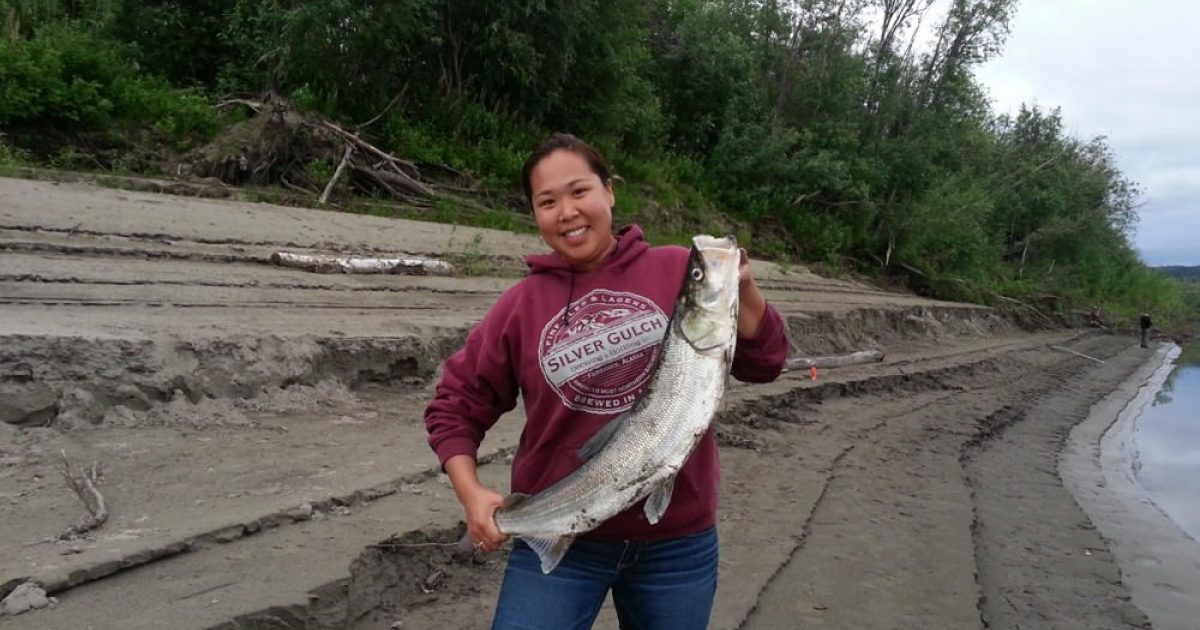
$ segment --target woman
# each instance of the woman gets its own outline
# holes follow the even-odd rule
[[[573,136],[558,133],[533,152],[523,167],[523,184],[540,232],[553,253],[526,257],[532,273],[504,294],[469,336],[464,347],[448,359],[435,397],[425,412],[429,438],[465,510],[469,537],[481,551],[495,550],[507,540],[492,518],[504,497],[479,483],[474,457],[486,431],[522,397],[527,419],[512,466],[511,491],[534,495],[580,466],[575,453],[600,427],[630,408],[651,375],[689,257],[683,247],[649,247],[637,225],[612,232],[613,185],[608,165],[595,149]],[[623,628],[704,628],[711,611],[717,578],[716,493],[719,477],[716,445],[710,431],[680,471],[668,509],[657,525],[647,523],[640,503],[578,539],[555,570],[544,576],[535,553],[519,540],[514,546],[501,590],[493,628],[589,629],[610,589]],[[779,375],[789,349],[782,320],[756,287],[743,251],[737,348],[732,373],[742,381],[767,382]]]

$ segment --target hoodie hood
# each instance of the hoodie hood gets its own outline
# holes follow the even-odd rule
[[[586,271],[615,270],[625,267],[650,248],[649,244],[645,241],[644,234],[639,225],[634,224],[625,227],[616,232],[617,245],[613,252],[595,269]],[[528,255],[525,259],[531,274],[560,272],[569,273],[585,273],[585,270],[578,269],[556,252],[544,254]]]

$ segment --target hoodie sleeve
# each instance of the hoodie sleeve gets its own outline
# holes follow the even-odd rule
[[[790,348],[783,319],[778,311],[772,306],[768,304],[755,338],[748,339],[739,335],[731,372],[734,378],[744,382],[763,383],[775,380],[781,373]]]
[[[518,393],[517,358],[512,354],[519,346],[513,336],[518,327],[509,325],[516,291],[509,291],[469,334],[464,346],[447,360],[433,399],[425,409],[425,422],[428,433],[428,441],[443,465],[451,457],[462,454],[475,456],[486,431],[492,427],[501,415],[515,407]]]

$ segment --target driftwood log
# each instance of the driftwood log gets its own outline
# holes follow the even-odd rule
[[[861,364],[873,363],[882,361],[885,354],[879,351],[872,350],[870,351],[860,351],[845,355],[810,357],[791,357],[786,360],[784,370],[793,370],[814,368],[835,368]]]
[[[436,275],[451,275],[455,268],[449,262],[440,260],[402,257],[386,258],[318,255],[300,254],[285,252],[277,252],[271,255],[271,262],[280,266],[302,269],[317,273],[389,274]]]

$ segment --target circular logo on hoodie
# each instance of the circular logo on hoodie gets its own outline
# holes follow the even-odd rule
[[[669,321],[663,311],[649,299],[636,294],[596,289],[558,312],[543,330],[539,347],[540,365],[546,380],[569,408],[588,412],[609,414],[622,412],[631,408],[641,388],[648,380],[656,362]]]

